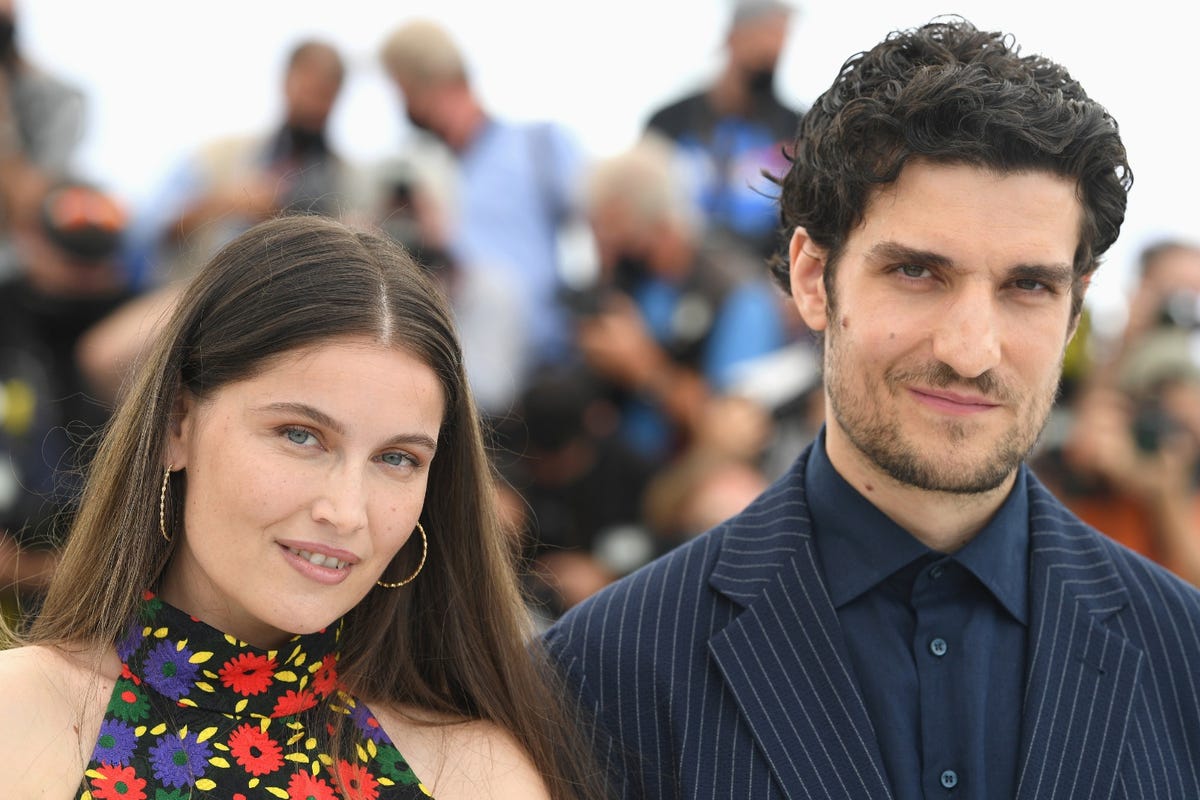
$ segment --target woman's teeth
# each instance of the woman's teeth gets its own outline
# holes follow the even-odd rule
[[[345,568],[347,562],[338,560],[334,557],[288,547],[288,550],[315,565],[336,569],[341,569]]]

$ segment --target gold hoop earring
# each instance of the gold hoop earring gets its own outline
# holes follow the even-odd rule
[[[173,464],[169,464],[165,471],[160,493],[160,520],[160,531],[164,539],[169,543],[172,541],[170,536],[167,531],[165,509],[165,502],[170,476],[172,472]]]
[[[421,571],[426,561],[428,546],[426,534],[419,520],[416,525],[416,530],[421,534],[422,548],[422,555],[419,564],[413,573],[403,580],[396,582],[392,582],[376,581],[377,585],[384,588],[392,589],[401,587],[413,581]]]

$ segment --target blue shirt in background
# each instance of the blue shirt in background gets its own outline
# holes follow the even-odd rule
[[[559,301],[558,231],[575,210],[579,185],[585,164],[582,152],[562,128],[551,124],[520,124],[491,119],[459,156],[460,169],[453,249],[464,269],[499,269],[524,295],[533,363],[558,363],[568,355],[572,335],[567,316]]]
[[[984,529],[958,552],[948,555],[931,550],[886,516],[840,476],[827,457],[823,428],[810,454],[805,475],[805,487],[811,513],[815,547],[845,638],[850,662],[877,739],[895,800],[960,797],[1010,799],[1015,793],[1028,621],[1029,511],[1024,464],[1007,499]]]

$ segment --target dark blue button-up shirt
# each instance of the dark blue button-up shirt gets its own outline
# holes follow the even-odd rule
[[[961,797],[1011,799],[1015,794],[1028,619],[1028,502],[1023,465],[1012,492],[985,528],[959,551],[949,556],[929,549],[877,509],[838,474],[825,454],[823,430],[810,453],[804,478],[817,552],[846,641],[850,659],[896,800]]]

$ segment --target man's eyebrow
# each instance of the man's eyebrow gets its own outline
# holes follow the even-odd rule
[[[293,413],[307,418],[316,424],[329,429],[340,435],[345,435],[345,426],[324,412],[308,404],[296,402],[275,402],[260,407],[254,410],[261,412],[284,412]],[[428,435],[417,433],[407,434],[399,434],[390,438],[385,442],[385,446],[402,445],[418,445],[433,451],[437,450],[437,441]]]
[[[875,244],[865,253],[868,259],[878,261],[916,263],[950,269],[955,266],[952,260],[936,252],[912,248],[893,241],[886,241]]]
[[[1010,275],[1013,280],[1035,280],[1056,287],[1062,287],[1070,285],[1074,282],[1075,274],[1073,266],[1060,264],[1045,265],[1035,264],[1023,264],[1012,268]]]

